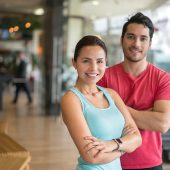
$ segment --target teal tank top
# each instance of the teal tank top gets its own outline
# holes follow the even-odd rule
[[[98,108],[93,105],[79,90],[73,87],[69,89],[76,94],[79,98],[82,105],[83,113],[89,128],[93,136],[97,137],[96,138],[108,141],[116,138],[120,138],[124,127],[125,122],[124,118],[122,114],[116,106],[113,100],[108,92],[103,88],[99,86],[97,86],[99,90],[101,90],[103,93],[109,104],[108,108]],[[120,159],[118,158],[111,162],[106,164],[90,164],[82,159],[81,155],[78,159],[78,161],[77,170],[122,170],[120,162]]]

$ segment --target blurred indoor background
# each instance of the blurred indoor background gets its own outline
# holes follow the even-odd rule
[[[11,137],[29,151],[31,156],[30,170],[75,170],[77,151],[61,119],[60,106],[60,98],[69,87],[73,85],[76,79],[76,74],[71,64],[71,60],[76,42],[84,35],[92,34],[100,36],[106,43],[108,50],[108,66],[120,62],[123,56],[120,44],[120,38],[122,26],[128,17],[138,11],[142,12],[151,18],[155,27],[155,32],[151,49],[148,55],[148,60],[164,70],[170,72],[170,36],[169,32],[170,28],[170,0],[76,0],[0,0],[0,122],[5,122],[4,131]],[[21,93],[17,104],[12,103],[15,88],[14,83],[17,61],[17,51],[23,51],[27,57],[28,66],[27,69],[27,79],[31,88],[31,93],[33,97],[33,103],[28,105],[25,94]],[[170,131],[163,136],[164,162],[164,170],[170,170]]]

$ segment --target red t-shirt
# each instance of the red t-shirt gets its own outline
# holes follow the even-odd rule
[[[137,78],[125,72],[122,63],[121,63],[108,68],[107,68],[104,76],[98,83],[98,85],[105,87],[111,88],[118,92],[118,93],[123,100],[127,106],[131,107],[137,110],[145,110],[151,108],[156,100],[170,100],[170,74],[164,71],[159,69],[153,65],[149,64],[146,70],[144,70]],[[162,162],[162,142],[161,133],[152,131],[144,130],[140,130],[142,137],[143,141],[141,146],[131,153],[127,153],[123,156],[121,158],[122,167],[125,169],[134,169],[147,168],[160,165]]]

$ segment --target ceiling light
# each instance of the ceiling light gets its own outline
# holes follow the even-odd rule
[[[81,0],[82,3],[91,3],[93,5],[99,5],[99,1],[97,0]]]
[[[26,22],[28,23],[25,23],[25,28],[30,28],[31,27],[31,23],[30,22]]]
[[[99,6],[99,1],[95,0],[93,0],[92,3],[92,4],[97,6],[98,4]]]
[[[43,8],[39,8],[35,10],[34,13],[36,15],[43,15],[44,13],[44,9]]]

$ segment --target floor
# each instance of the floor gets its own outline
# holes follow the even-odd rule
[[[24,94],[21,94],[20,99],[17,105],[12,104],[11,101],[12,99],[11,92],[7,90],[4,95],[4,102],[3,111],[0,112],[0,119],[6,119],[8,123],[8,134],[31,152],[32,159],[30,165],[30,170],[75,170],[76,162],[77,157],[78,153],[72,141],[64,124],[63,124],[61,116],[46,116],[43,114],[44,112],[39,105],[38,101],[38,97],[34,94],[34,101],[32,105],[28,105]],[[170,164],[164,164],[164,170],[170,170]]]

